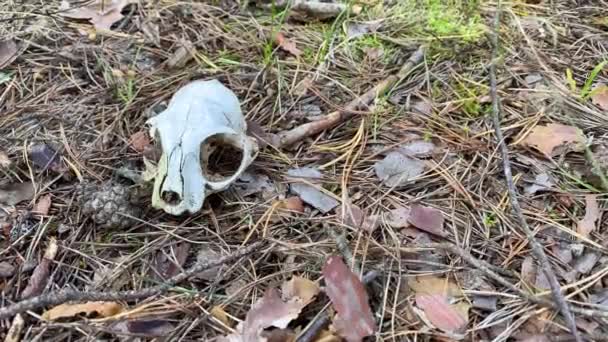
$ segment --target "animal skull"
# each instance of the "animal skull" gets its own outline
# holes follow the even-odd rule
[[[249,166],[257,154],[258,149],[256,141],[246,135],[246,123],[241,111],[240,104],[235,94],[217,80],[204,81],[198,80],[190,83],[177,91],[172,98],[166,110],[146,122],[150,125],[150,135],[161,142],[162,154],[155,173],[152,200],[152,206],[173,215],[180,215],[186,211],[194,213],[200,210],[207,195],[224,190]],[[228,174],[217,175],[211,174],[211,167],[209,158],[216,148],[231,146],[241,152],[240,165]],[[219,169],[222,165],[216,165]]]

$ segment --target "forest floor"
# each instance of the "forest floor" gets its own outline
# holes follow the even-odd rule
[[[603,212],[606,204],[608,157],[608,21],[606,1],[515,0],[511,1],[366,0],[330,5],[295,0],[293,4],[232,1],[141,1],[47,2],[7,0],[0,7],[0,335],[6,341],[154,340],[159,341],[374,341],[608,341],[608,230]],[[140,181],[143,170],[159,161],[160,140],[148,136],[147,120],[162,111],[178,89],[196,79],[217,79],[236,94],[260,152],[244,174],[228,189],[209,196],[198,213],[172,216],[152,206],[150,186]],[[220,148],[207,161],[217,172],[234,167],[234,158]],[[322,129],[295,136],[291,129],[318,122]],[[340,119],[327,125],[328,113]],[[495,117],[504,139],[497,138]]]

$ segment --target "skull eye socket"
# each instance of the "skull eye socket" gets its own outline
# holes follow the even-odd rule
[[[239,143],[237,136],[222,134],[218,134],[207,138],[201,145],[201,164],[205,178],[212,182],[220,182],[225,181],[233,177],[237,172],[242,164],[244,155],[243,150]]]

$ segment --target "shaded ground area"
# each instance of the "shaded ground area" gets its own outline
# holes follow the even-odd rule
[[[339,316],[348,316],[354,330],[390,341],[555,341],[572,339],[567,319],[545,301],[552,298],[545,270],[551,268],[572,310],[579,333],[585,340],[608,340],[608,261],[604,212],[608,158],[608,75],[604,66],[608,45],[606,1],[517,1],[502,3],[497,66],[497,91],[502,107],[501,125],[510,158],[517,195],[526,220],[551,263],[539,265],[510,201],[494,127],[489,77],[492,51],[490,40],[498,4],[484,1],[368,1],[343,5],[325,18],[263,3],[226,1],[198,2],[153,1],[130,4],[107,0],[102,15],[72,11],[87,5],[79,2],[68,5],[9,1],[0,6],[0,210],[0,304],[5,307],[39,295],[49,296],[62,290],[101,291],[134,291],[134,295],[107,299],[56,317],[46,311],[66,300],[43,303],[15,319],[12,314],[0,320],[0,338],[13,326],[21,341],[152,340],[210,340],[232,334],[230,341],[264,340],[335,341],[347,335]],[[356,110],[341,124],[287,146],[275,147],[260,141],[260,154],[239,181],[227,190],[208,197],[200,213],[175,217],[151,207],[149,186],[139,181],[145,159],[154,165],[159,159],[159,142],[147,136],[146,120],[161,111],[177,89],[196,79],[218,79],[238,96],[252,135],[264,140],[337,111],[397,72],[422,45],[425,58],[392,88]],[[251,254],[181,279],[158,292],[140,295],[201,262],[215,262],[255,243]],[[365,288],[338,264],[329,266],[336,255],[365,280]],[[334,327],[321,326],[320,335],[309,339],[307,332],[318,328],[321,315],[329,315]],[[221,153],[209,160],[220,164]]]

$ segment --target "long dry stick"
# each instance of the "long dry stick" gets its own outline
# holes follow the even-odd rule
[[[408,75],[413,68],[423,60],[425,50],[425,46],[421,45],[401,68],[397,73],[388,77],[363,94],[346,105],[343,109],[335,111],[327,115],[322,119],[312,122],[303,124],[290,130],[279,133],[276,148],[286,147],[307,137],[321,132],[327,129],[334,127],[352,117],[355,111],[368,105],[372,102],[379,96],[384,94]]]
[[[572,334],[577,342],[582,342],[582,339],[578,332],[574,317],[564,296],[561,292],[560,285],[542,246],[536,239],[525,218],[518,200],[518,195],[514,184],[509,157],[509,152],[502,133],[500,121],[501,116],[501,108],[497,91],[496,66],[498,55],[499,34],[501,7],[501,1],[498,0],[494,26],[491,37],[492,47],[492,60],[490,66],[490,93],[492,100],[493,121],[496,138],[502,154],[504,172],[511,204],[513,211],[531,246],[533,253],[544,273],[550,285],[553,298],[567,323]]]
[[[198,263],[184,272],[177,275],[171,278],[162,284],[155,286],[139,290],[121,291],[113,291],[105,292],[68,290],[50,293],[18,302],[0,309],[0,320],[7,318],[16,314],[46,306],[52,306],[61,304],[71,301],[105,301],[114,300],[125,301],[146,298],[167,292],[175,285],[201,272],[223,264],[235,262],[239,259],[255,252],[265,243],[263,242],[257,242],[242,248],[231,254],[214,261],[203,263]]]

